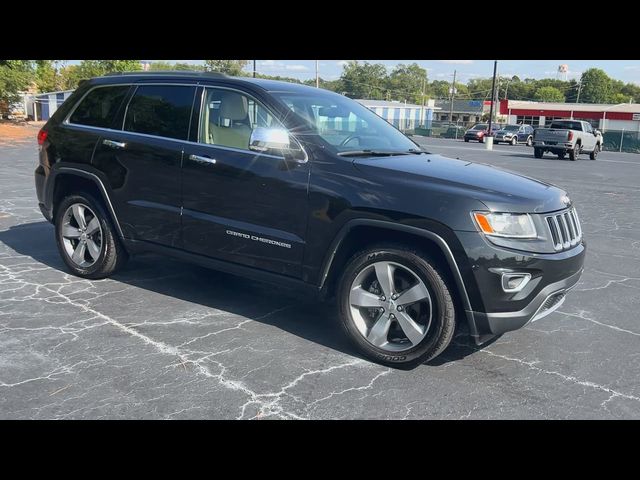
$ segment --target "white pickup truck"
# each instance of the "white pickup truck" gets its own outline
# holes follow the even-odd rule
[[[550,124],[549,128],[539,128],[534,131],[533,141],[534,153],[535,158],[541,158],[545,152],[550,152],[555,154],[562,160],[567,153],[570,160],[575,161],[580,153],[589,153],[591,159],[595,160],[602,147],[603,140],[601,134],[598,130],[594,130],[589,122],[577,120],[555,120]]]

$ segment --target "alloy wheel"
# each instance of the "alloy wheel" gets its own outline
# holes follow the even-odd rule
[[[356,277],[351,284],[349,302],[351,317],[359,333],[370,343],[376,347],[386,351],[397,352],[407,350],[416,346],[426,337],[433,317],[433,306],[430,293],[426,285],[417,274],[407,267],[395,262],[381,261],[366,266]]]
[[[83,268],[89,267],[96,263],[102,250],[103,238],[102,230],[99,219],[93,211],[86,205],[80,203],[76,203],[67,208],[63,216],[63,221],[61,230],[62,242],[66,253],[73,263],[77,266]]]

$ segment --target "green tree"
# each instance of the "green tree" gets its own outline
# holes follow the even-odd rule
[[[585,71],[584,71],[581,77],[582,89],[580,100],[585,103],[605,103],[609,101],[613,93],[612,88],[612,83],[610,78],[603,70],[596,68],[591,68]]]
[[[4,60],[0,65],[0,102],[6,103],[10,103],[19,99],[19,92],[26,90],[30,86],[34,79],[34,69],[33,62],[26,60]]]
[[[150,63],[149,68],[150,71],[165,71],[169,70],[186,71],[203,71],[205,66],[196,64],[182,63],[173,63],[165,61],[155,61]]]
[[[249,64],[249,60],[204,60],[204,67],[205,71],[217,72],[233,76],[242,76],[247,74],[243,69]]]
[[[614,93],[614,94],[610,96],[610,102],[614,104],[624,103],[628,103],[630,101],[630,97],[622,93]]]
[[[628,96],[632,102],[640,103],[640,86],[632,83],[627,83],[622,87],[620,92]]]
[[[423,87],[426,95],[427,77],[427,71],[415,63],[409,65],[397,64],[389,76],[387,82],[387,89],[391,91],[391,96],[396,99],[401,100],[406,100],[411,103],[422,104],[422,99]]]
[[[344,90],[346,95],[351,98],[380,99],[384,99],[392,93],[388,91],[387,84],[388,77],[386,67],[381,64],[372,64],[368,62],[349,61],[344,67],[340,80],[344,86]]]
[[[560,103],[565,101],[565,98],[561,90],[555,87],[551,86],[542,86],[537,89],[534,95],[534,99],[538,101],[547,102],[555,102]]]
[[[39,92],[45,92],[58,91],[63,89],[63,78],[60,72],[61,70],[60,61],[56,60],[35,60],[35,82]]]
[[[141,63],[137,60],[82,60],[79,65],[68,66],[62,69],[60,73],[61,78],[60,82],[63,89],[73,89],[77,87],[80,80],[101,76],[111,73],[134,71],[142,70]]]
[[[429,86],[429,92],[431,97],[437,99],[445,99],[449,98],[449,91],[452,83],[445,80],[434,80]],[[468,94],[468,88],[467,91]]]

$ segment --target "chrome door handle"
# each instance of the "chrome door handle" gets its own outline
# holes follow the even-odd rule
[[[103,145],[118,149],[123,149],[126,147],[126,143],[122,142],[113,141],[113,140],[106,139],[102,141]]]
[[[216,164],[216,160],[212,158],[208,157],[191,154],[190,156],[189,154],[189,159],[193,161],[200,162],[198,163]]]

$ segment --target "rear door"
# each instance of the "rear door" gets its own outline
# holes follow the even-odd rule
[[[181,185],[180,181],[182,154],[188,135],[196,87],[192,85],[160,84],[138,84],[126,107],[122,129],[105,132],[97,145],[93,163],[109,178],[113,193],[112,201],[125,237],[177,248],[181,247]]]
[[[71,111],[69,117],[58,126],[54,126],[49,133],[56,146],[56,153],[61,162],[79,163],[90,164],[96,144],[104,129],[108,129],[114,126],[117,116],[130,89],[130,85],[105,85],[91,88]]]
[[[583,137],[583,150],[590,151],[594,150],[596,142],[596,138],[593,133],[593,129],[590,123],[586,122],[582,122],[584,131]]]

